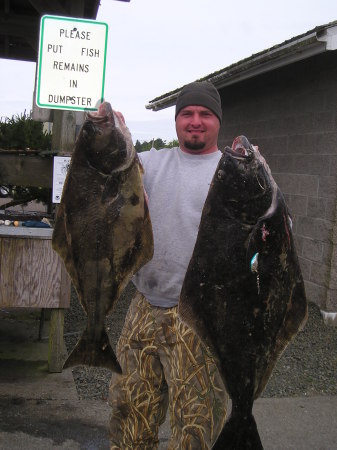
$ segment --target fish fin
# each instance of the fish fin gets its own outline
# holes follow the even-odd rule
[[[224,426],[218,438],[214,444],[211,450],[236,450],[240,449],[249,450],[263,450],[263,448],[257,428],[255,420],[252,414],[244,418],[241,416],[229,417]]]
[[[121,368],[117,360],[117,358],[110,344],[108,336],[104,329],[98,343],[91,343],[88,338],[88,333],[86,329],[81,338],[72,351],[66,360],[63,366],[63,370],[70,367],[82,365],[107,368],[114,372],[121,374],[122,372]]]

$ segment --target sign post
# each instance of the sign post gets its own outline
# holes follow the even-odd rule
[[[104,100],[104,89],[106,58],[108,27],[106,23],[91,20],[45,15],[41,19],[37,86],[36,97],[36,104],[41,108],[47,108],[69,110],[97,110],[99,105]]]

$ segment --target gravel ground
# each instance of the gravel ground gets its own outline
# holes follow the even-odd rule
[[[337,395],[337,327],[327,326],[324,323],[317,305],[309,302],[309,314],[308,321],[305,327],[289,345],[279,360],[261,397],[282,397],[328,395]],[[109,370],[101,368],[75,367],[72,371],[79,398],[84,399],[107,399],[109,382],[112,374]],[[74,291],[73,291],[70,306],[65,315],[65,340],[68,352],[73,348],[85,326],[86,317]],[[113,314],[107,318],[107,327],[112,346],[116,345],[134,289],[131,283],[127,288],[119,301]]]

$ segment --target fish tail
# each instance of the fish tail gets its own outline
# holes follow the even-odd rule
[[[229,418],[226,422],[221,432],[212,449],[213,450],[263,450],[263,448],[257,428],[255,420],[252,414],[246,417],[238,416]]]
[[[66,369],[75,366],[83,365],[107,368],[117,373],[122,373],[122,371],[115,354],[110,344],[108,334],[103,329],[100,339],[94,343],[89,340],[87,330],[85,330],[79,341],[71,352],[63,365],[63,369]]]

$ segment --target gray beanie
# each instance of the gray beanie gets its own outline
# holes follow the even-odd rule
[[[176,104],[175,119],[182,108],[192,105],[203,106],[210,109],[218,118],[221,124],[222,119],[222,115],[221,102],[220,96],[217,90],[211,82],[205,81],[199,82],[193,82],[183,87],[178,96]]]

